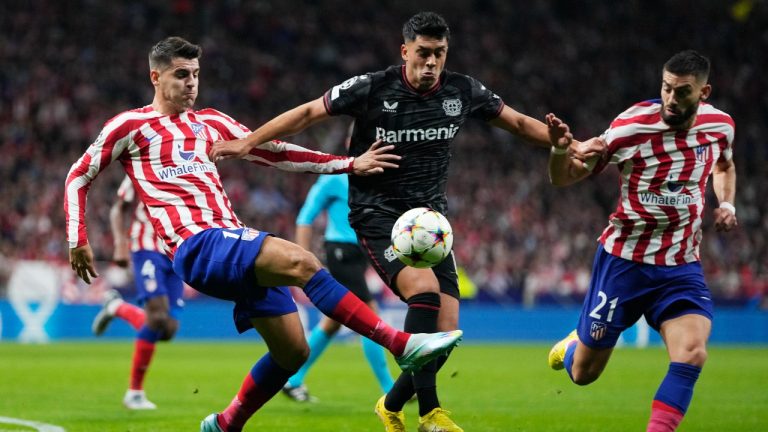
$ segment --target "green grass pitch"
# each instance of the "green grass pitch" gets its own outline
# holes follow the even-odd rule
[[[175,342],[159,346],[145,386],[149,396],[160,408],[155,411],[133,412],[122,408],[121,399],[126,387],[133,342],[129,341],[69,342],[38,346],[0,343],[0,416],[47,423],[73,431],[135,432],[150,431],[197,431],[201,418],[224,407],[234,395],[245,374],[266,349],[262,343]],[[546,367],[547,345],[465,344],[458,348],[439,376],[441,403],[467,432],[556,431],[644,431],[651,400],[667,366],[666,354],[660,346],[641,350],[626,348],[617,350],[601,380],[585,388],[572,385],[563,372],[553,372]],[[358,344],[332,344],[305,381],[321,402],[314,404],[295,404],[279,394],[249,421],[246,431],[374,432],[384,430],[371,410],[380,393]],[[747,348],[714,346],[696,388],[693,403],[679,431],[768,431],[768,350],[764,347]],[[416,430],[417,414],[415,405],[408,405],[405,411],[409,430]],[[35,429],[0,422],[0,431],[30,431]]]

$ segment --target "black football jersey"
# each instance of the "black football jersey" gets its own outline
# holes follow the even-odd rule
[[[503,101],[474,78],[444,70],[438,85],[428,91],[420,93],[407,82],[404,66],[391,66],[386,70],[353,77],[327,91],[324,96],[325,108],[330,115],[348,115],[356,118],[349,152],[350,156],[360,156],[378,138],[395,145],[394,153],[402,156],[397,169],[386,169],[383,174],[368,176],[350,176],[350,220],[354,222],[370,209],[398,214],[415,207],[429,207],[442,213],[446,212],[446,180],[451,156],[450,143],[469,117],[487,121],[497,117],[504,106]]]

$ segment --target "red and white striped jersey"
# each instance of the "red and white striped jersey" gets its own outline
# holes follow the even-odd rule
[[[608,163],[617,164],[620,172],[621,197],[616,210],[609,218],[609,224],[599,239],[607,252],[625,259],[643,263],[670,266],[698,261],[702,218],[707,183],[717,160],[731,160],[735,129],[734,122],[729,115],[705,103],[700,103],[694,125],[688,130],[674,130],[662,121],[660,99],[636,104],[618,116],[604,134],[608,147]],[[595,167],[595,173],[604,168],[605,162]]]
[[[67,238],[71,248],[87,244],[85,217],[86,195],[94,178],[114,160],[119,160],[133,184],[140,199],[147,207],[149,218],[158,236],[162,239],[171,255],[185,239],[208,228],[234,228],[243,226],[232,209],[215,165],[207,155],[214,141],[242,138],[250,132],[247,128],[226,115],[213,109],[191,110],[180,114],[164,115],[147,106],[142,108],[124,112],[108,121],[95,141],[71,168],[66,180],[64,205],[67,221]],[[276,167],[285,171],[328,173],[352,172],[353,158],[325,154],[280,141],[270,141],[254,148],[243,158],[257,164]]]
[[[130,251],[135,252],[142,250],[157,251],[155,252],[165,253],[164,245],[161,239],[156,234],[150,219],[148,210],[144,204],[139,201],[136,205],[128,233],[129,237]],[[135,202],[135,190],[131,182],[130,178],[126,176],[119,186],[117,193],[118,197],[122,202],[131,203]]]

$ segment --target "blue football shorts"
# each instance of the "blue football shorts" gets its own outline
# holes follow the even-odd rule
[[[258,284],[254,269],[254,262],[260,251],[265,238],[271,234],[248,228],[225,229],[221,228],[210,228],[188,238],[177,249],[173,262],[173,267],[177,274],[189,285],[199,291],[212,297],[235,302],[233,317],[236,327],[240,333],[252,328],[251,318],[280,316],[298,311],[288,287],[265,287]]]
[[[592,274],[589,290],[584,302],[577,329],[580,341],[589,347],[597,349],[614,347],[621,333],[632,325],[643,315],[651,327],[658,331],[664,321],[688,314],[700,314],[712,320],[713,306],[710,292],[705,282],[701,264],[697,262],[674,266],[663,266],[633,262],[610,254],[599,243],[593,265]]]
[[[163,253],[150,250],[139,250],[132,253],[132,262],[138,302],[142,305],[151,298],[161,296],[167,296],[169,305],[169,315],[178,321],[184,306],[183,297],[183,283],[181,279],[174,271],[170,259]]]

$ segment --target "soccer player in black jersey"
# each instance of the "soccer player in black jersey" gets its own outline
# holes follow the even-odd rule
[[[535,145],[550,148],[553,141],[570,135],[565,124],[551,130],[544,124],[505,105],[501,98],[470,76],[444,70],[451,32],[444,18],[434,12],[420,12],[404,23],[401,53],[404,64],[390,67],[382,71],[355,76],[331,88],[321,97],[292,109],[276,117],[244,139],[215,144],[210,155],[215,158],[237,157],[262,142],[295,134],[331,116],[345,114],[355,118],[355,126],[349,151],[352,157],[363,153],[375,139],[396,145],[393,152],[402,156],[398,169],[385,170],[379,175],[367,177],[350,177],[350,221],[372,265],[388,285],[408,306],[404,330],[412,332],[432,332],[458,328],[459,294],[455,260],[452,256],[430,270],[404,266],[394,255],[390,242],[391,229],[399,215],[413,207],[429,207],[446,214],[446,181],[451,154],[450,143],[469,118],[476,118],[508,131]],[[419,431],[462,431],[440,406],[437,395],[436,373],[448,357],[443,357],[417,373],[401,375],[390,392],[379,400],[375,410],[389,431],[405,431],[402,407],[416,392],[420,412]],[[575,156],[582,160],[602,150],[602,143],[593,140],[585,143],[574,142]]]

